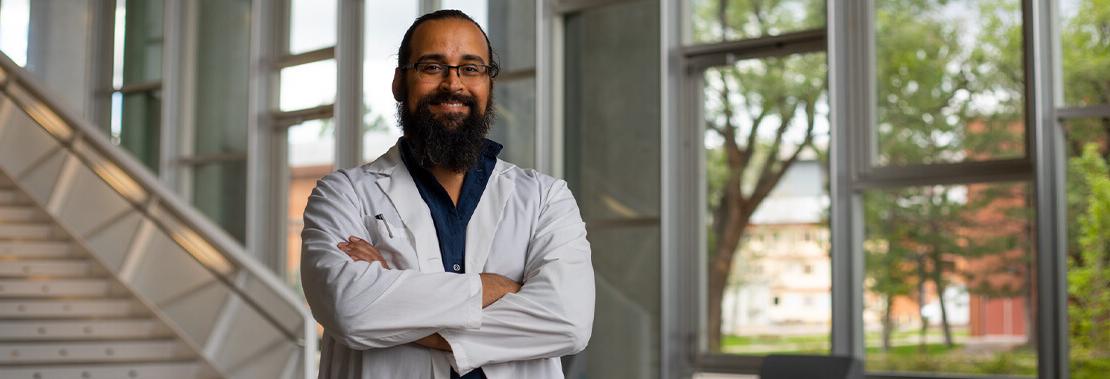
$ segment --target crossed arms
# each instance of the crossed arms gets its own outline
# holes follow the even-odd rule
[[[340,249],[334,242],[365,234],[360,205],[351,182],[344,173],[338,172],[322,179],[312,193],[305,214],[304,246],[302,260],[302,283],[313,314],[333,338],[354,349],[384,348],[410,343],[452,352],[452,363],[460,375],[487,364],[553,357],[576,353],[584,349],[592,328],[594,293],[590,251],[576,203],[562,181],[553,181],[545,186],[541,201],[542,205],[529,241],[523,283],[518,284],[496,274],[425,272],[389,268],[381,254],[366,242],[342,244],[352,255]]]
[[[482,308],[486,308],[506,294],[519,292],[521,284],[498,274],[490,273],[480,273],[480,277],[482,285]],[[337,248],[344,252],[355,261],[363,261],[369,263],[377,262],[386,269],[390,269],[389,265],[380,251],[368,242],[355,236],[349,236],[347,241],[337,243]],[[435,333],[415,341],[413,343],[426,347],[444,351],[452,351],[449,343],[439,334]]]

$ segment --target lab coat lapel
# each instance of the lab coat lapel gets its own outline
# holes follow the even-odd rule
[[[440,263],[433,264],[436,259],[441,259],[437,236],[431,216],[426,204],[420,196],[413,179],[401,160],[399,148],[395,145],[383,159],[391,160],[394,166],[388,175],[379,179],[375,182],[387,196],[399,215],[404,226],[411,234],[411,240],[415,246],[419,271],[443,271]]]
[[[493,173],[473,214],[467,228],[465,260],[467,272],[482,272],[491,249],[493,240],[504,214],[506,206],[513,195],[513,181],[511,174],[507,173],[509,166],[499,159]]]

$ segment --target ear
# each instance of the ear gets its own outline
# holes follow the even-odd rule
[[[394,99],[398,102],[402,102],[405,100],[403,95],[402,86],[405,85],[404,80],[403,72],[400,68],[396,68],[394,74],[392,85],[392,91]]]

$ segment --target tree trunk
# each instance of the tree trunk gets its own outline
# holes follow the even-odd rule
[[[952,348],[954,344],[948,319],[946,304],[944,297],[944,291],[945,287],[939,279],[934,279],[940,306],[942,327],[945,345]]]
[[[889,351],[891,346],[891,337],[893,329],[892,311],[893,305],[893,296],[889,294],[883,294],[885,306],[882,323],[882,350],[885,352]]]
[[[925,284],[927,280],[925,269],[924,261],[923,257],[918,256],[918,274],[919,278],[917,291],[918,293],[918,308],[920,321],[919,344],[919,352],[924,353],[926,352],[926,341],[928,325],[928,320],[923,311],[925,304]]]
[[[750,213],[746,211],[742,196],[740,192],[740,177],[736,174],[728,181],[719,204],[720,210],[714,217],[714,232],[717,233],[716,244],[713,248],[714,255],[709,262],[708,272],[707,301],[708,301],[706,330],[708,347],[710,351],[720,351],[722,340],[721,336],[723,296],[727,285],[735,253],[738,249],[741,238],[747,226]]]

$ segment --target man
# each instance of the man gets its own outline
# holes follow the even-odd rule
[[[324,327],[319,377],[323,378],[562,378],[559,357],[583,351],[591,333],[594,305],[594,286],[589,244],[577,204],[564,182],[530,170],[524,170],[496,158],[501,146],[484,138],[494,117],[491,95],[497,65],[484,30],[460,11],[440,11],[419,17],[406,32],[399,51],[393,90],[404,135],[390,151],[368,165],[334,172],[319,181],[307,204],[303,234],[302,285],[314,316]]]

